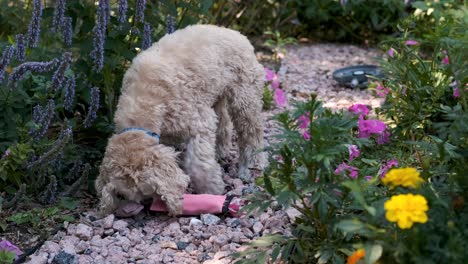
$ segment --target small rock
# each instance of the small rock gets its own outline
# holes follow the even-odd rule
[[[161,248],[168,248],[177,250],[178,248],[177,244],[175,242],[171,241],[162,241],[160,245]]]
[[[200,220],[196,218],[192,218],[190,221],[189,227],[190,226],[202,226],[203,224],[204,223]]]
[[[108,229],[104,231],[104,235],[107,236],[112,236],[113,235],[115,231],[112,229]]]
[[[56,243],[51,241],[45,241],[43,245],[44,251],[51,254],[55,254],[60,250],[60,246]]]
[[[228,224],[232,227],[239,227],[237,226],[241,225],[241,223],[239,219],[240,218],[233,218]]]
[[[78,243],[75,248],[76,252],[76,253],[80,254],[84,252],[88,247],[89,249],[89,245],[88,242],[81,240],[83,241],[78,242]]]
[[[176,233],[180,233],[181,232],[180,228],[180,224],[178,222],[174,222],[170,224],[169,223],[168,227],[167,227],[170,232],[174,234]]]
[[[75,255],[67,253],[63,251],[61,251],[53,258],[52,263],[53,264],[78,264],[78,257]]]
[[[257,234],[261,232],[263,228],[263,224],[261,222],[257,221],[253,226],[252,228],[255,234],[256,232]]]
[[[102,219],[103,228],[108,229],[113,227],[114,220],[115,218],[114,214],[111,214]]]
[[[112,228],[115,230],[120,232],[124,230],[126,227],[127,229],[128,223],[126,221],[122,220],[118,220],[114,222],[113,221]]]
[[[297,217],[301,215],[301,213],[296,209],[291,207],[287,209],[286,208],[286,213],[289,218],[291,222],[294,222]]]
[[[253,225],[253,220],[249,218],[244,218],[246,217],[240,219],[240,223],[242,227],[251,228]]]
[[[228,257],[230,254],[230,252],[226,251],[218,251],[220,252],[216,252],[213,258],[213,260],[218,260]]]
[[[75,235],[84,240],[88,240],[92,237],[93,233],[93,229],[90,227],[84,224],[81,223],[77,225],[76,231]]]
[[[48,259],[48,254],[44,252],[41,253],[37,255],[31,255],[28,261],[24,263],[35,264],[46,264]]]
[[[160,238],[160,235],[156,235],[154,236],[153,236],[151,240],[154,242],[158,242]]]
[[[186,249],[189,244],[188,242],[186,242],[180,241],[176,243],[177,247],[177,249],[182,250]]]
[[[201,221],[206,225],[215,225],[219,223],[221,219],[218,217],[214,215],[210,214],[202,214],[201,217]]]
[[[214,237],[213,242],[219,246],[221,247],[225,245],[229,242],[229,238],[225,235],[221,234],[222,235],[218,235]]]

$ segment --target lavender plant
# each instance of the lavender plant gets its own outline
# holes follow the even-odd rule
[[[39,40],[40,32],[41,28],[40,25],[42,18],[43,8],[41,0],[34,0],[33,3],[33,7],[32,16],[28,29],[28,47],[37,47]]]
[[[91,87],[90,100],[90,104],[89,106],[87,115],[83,123],[84,127],[86,128],[90,127],[92,123],[97,117],[97,112],[100,106],[99,100],[100,98],[100,92],[99,88],[95,87],[93,87],[92,89]]]
[[[19,34],[15,36],[16,44],[16,59],[21,62],[23,62],[25,59],[26,54],[25,53],[26,49],[26,45],[24,36],[23,34]]]
[[[165,20],[170,9],[175,16],[174,9],[187,15],[180,22],[182,26],[195,22],[201,17],[198,9],[188,10],[186,6],[177,7],[174,3],[167,1],[158,2],[137,0],[118,0],[113,11],[109,0],[89,1],[75,1],[57,0],[51,5],[43,6],[44,1],[31,0],[29,5],[16,2],[13,6],[31,12],[31,16],[18,18],[14,28],[17,32],[4,33],[4,28],[0,28],[0,44],[3,48],[0,60],[0,111],[8,114],[0,115],[0,190],[19,188],[23,182],[27,183],[27,194],[35,197],[45,203],[53,202],[61,194],[74,192],[62,192],[71,181],[67,176],[75,175],[81,166],[74,163],[77,159],[89,165],[100,160],[106,141],[113,128],[111,123],[122,79],[129,62],[134,58],[137,53],[151,45],[154,37],[162,37],[165,32]],[[0,8],[0,17],[9,17],[9,10]],[[72,188],[78,190],[82,183],[74,182]],[[3,36],[8,36],[8,41],[14,45],[2,45],[6,40]],[[97,172],[87,166],[86,174]]]
[[[152,35],[151,37],[152,32],[151,27],[149,23],[145,23],[144,25],[143,40],[142,45],[142,49],[144,50],[148,48],[152,45]]]
[[[169,34],[173,33],[175,30],[175,20],[173,16],[169,15],[168,14],[166,21],[166,33]]]
[[[3,52],[2,57],[0,61],[0,85],[3,81],[4,75],[6,68],[9,64],[15,53],[15,51],[14,47],[10,46],[7,46]]]

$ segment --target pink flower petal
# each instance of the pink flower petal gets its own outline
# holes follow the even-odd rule
[[[311,137],[309,131],[304,131],[302,134],[303,138],[307,141],[309,141]]]
[[[275,91],[274,98],[277,104],[282,107],[286,106],[286,97],[283,91],[284,90],[279,89],[275,89]]]
[[[388,53],[389,57],[393,58],[394,56],[394,52],[393,48],[390,48],[388,51]]]
[[[460,89],[457,87],[456,86],[453,90],[453,97],[458,98],[461,96],[460,93]]]
[[[299,128],[304,129],[308,128],[308,127],[310,123],[309,114],[307,113],[302,115],[297,119],[297,120],[299,124]]]
[[[349,156],[349,160],[350,162],[355,158],[357,158],[360,154],[360,152],[357,146],[355,145],[348,145]]]
[[[384,97],[388,94],[390,90],[389,89],[384,87],[381,83],[378,83],[378,86],[376,88],[376,92],[379,97]]]
[[[407,40],[405,43],[405,45],[410,46],[417,45],[420,43],[418,41],[414,40]]]
[[[368,175],[369,176],[365,176],[364,179],[367,181],[369,181],[373,179],[373,177]]]
[[[266,75],[265,78],[266,81],[270,81],[273,80],[273,79],[276,74],[270,69],[266,67],[264,68],[265,72]]]
[[[450,63],[449,60],[448,56],[446,56],[442,59],[442,63],[446,65],[448,65]]]
[[[273,89],[279,89],[280,83],[278,78],[276,74],[275,74],[272,80],[272,84],[271,85]]]
[[[348,109],[348,111],[356,114],[361,115],[367,116],[369,113],[369,109],[366,105],[360,104],[352,104]]]

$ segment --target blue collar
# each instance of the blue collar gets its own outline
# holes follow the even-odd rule
[[[128,127],[130,128],[126,128],[120,131],[118,134],[121,134],[130,131],[142,131],[146,133],[148,135],[158,140],[158,145],[160,140],[160,135],[151,131],[147,130],[143,128],[135,127]]]

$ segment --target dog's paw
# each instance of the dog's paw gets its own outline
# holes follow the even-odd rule
[[[179,199],[164,199],[166,197],[162,197],[165,203],[168,210],[168,214],[171,216],[177,216],[182,214],[183,212],[183,208],[182,197]]]

